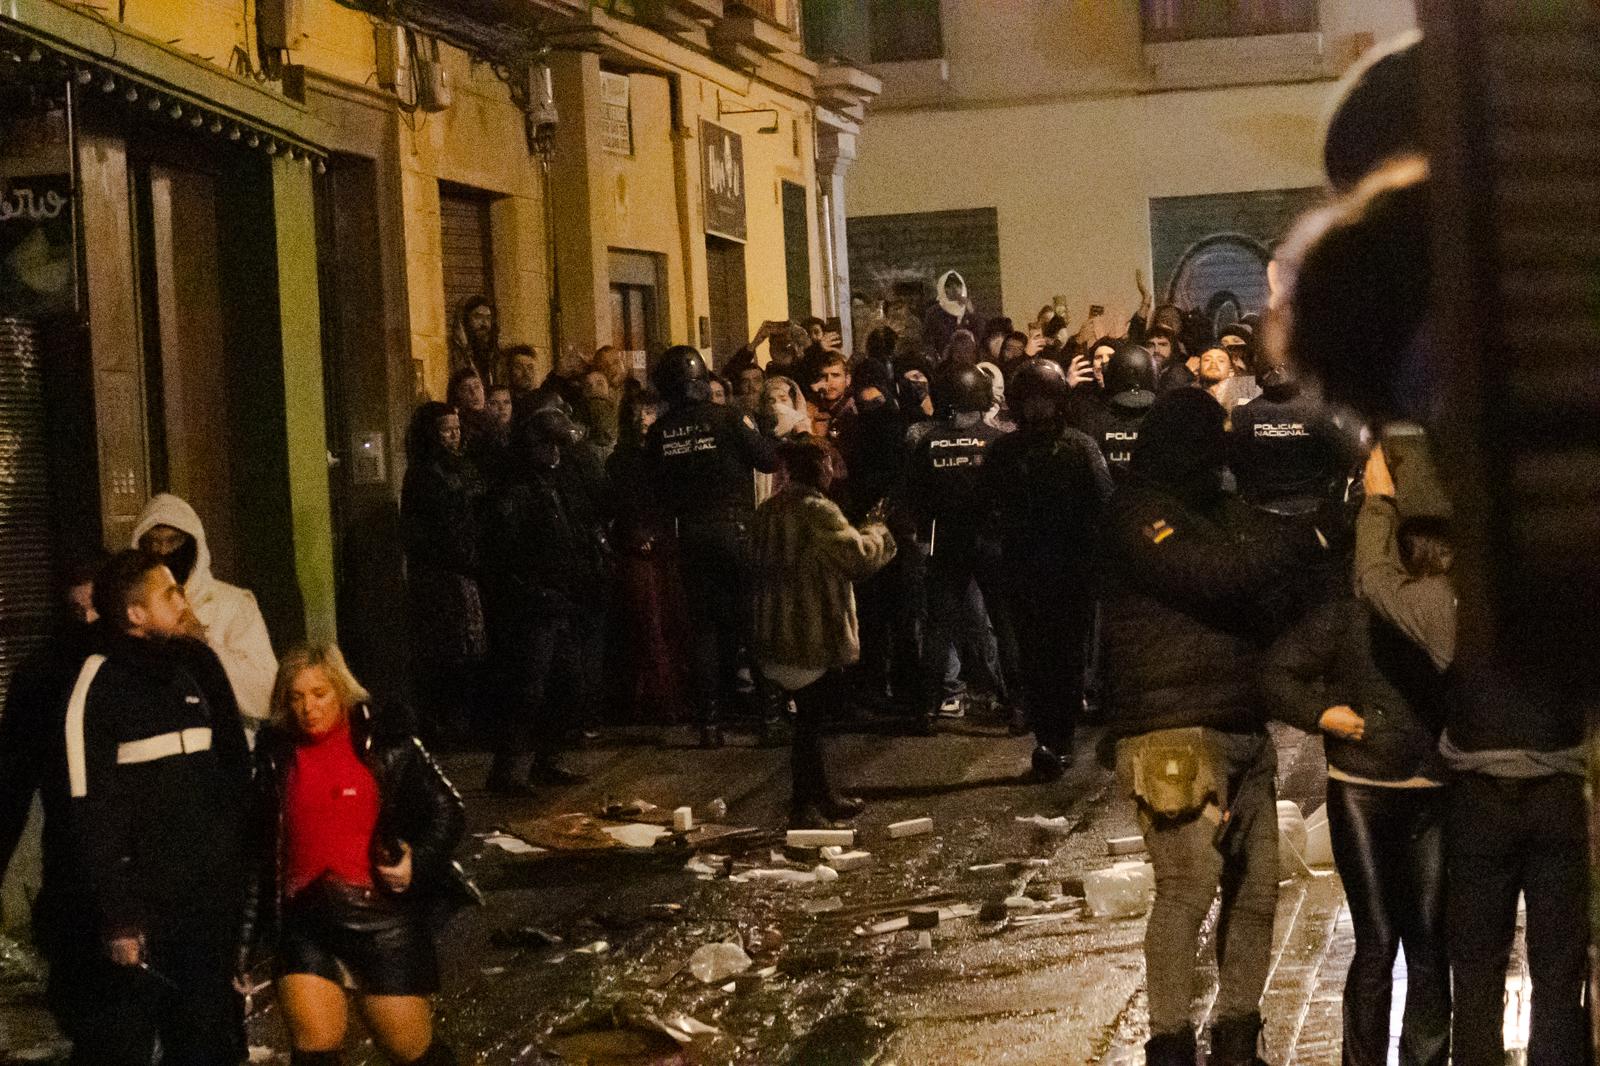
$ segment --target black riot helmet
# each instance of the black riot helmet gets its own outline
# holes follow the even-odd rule
[[[1050,359],[1034,358],[1026,361],[1015,373],[1007,389],[1006,398],[1010,410],[1019,423],[1026,425],[1050,421],[1061,416],[1070,389],[1065,373],[1057,362]]]
[[[941,367],[932,384],[933,399],[937,408],[955,413],[987,411],[993,405],[993,383],[989,376],[973,364],[962,362],[954,362]]]
[[[1147,407],[1154,402],[1158,374],[1154,356],[1144,346],[1128,345],[1114,353],[1103,368],[1104,391],[1111,401],[1122,406]]]
[[[653,383],[669,405],[678,406],[706,402],[710,396],[710,374],[698,350],[688,345],[676,345],[666,350],[657,362],[652,374]]]

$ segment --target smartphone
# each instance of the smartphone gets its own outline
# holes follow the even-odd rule
[[[1089,314],[1090,318],[1102,316],[1105,312],[1105,308],[1103,305],[1095,304],[1089,308]]]
[[[826,320],[824,327],[826,332],[835,333],[842,333],[842,325],[840,316],[834,316]]]

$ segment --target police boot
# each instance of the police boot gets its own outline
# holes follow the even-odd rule
[[[413,1060],[410,1066],[456,1066],[458,1060],[452,1048],[439,1040],[435,1039],[418,1059]]]
[[[1258,1012],[1247,1015],[1219,1019],[1209,1029],[1209,1054],[1207,1060],[1208,1066],[1268,1066],[1256,1053],[1263,1022]]]
[[[1044,746],[1037,746],[1032,753],[1030,779],[1039,783],[1053,783],[1060,780],[1065,774],[1069,761],[1056,752]]]
[[[291,1050],[290,1066],[342,1066],[343,1060],[342,1051],[338,1049],[322,1051],[307,1051]]]
[[[1144,1046],[1146,1066],[1197,1066],[1196,1036],[1192,1029],[1186,1028],[1177,1032],[1153,1036]]]

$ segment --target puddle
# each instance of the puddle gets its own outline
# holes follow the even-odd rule
[[[791,1066],[870,1066],[877,1061],[894,1030],[892,1025],[860,1013],[849,1013],[830,1017],[817,1024],[806,1037],[791,1060]]]

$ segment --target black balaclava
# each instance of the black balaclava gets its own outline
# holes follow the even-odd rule
[[[1159,396],[1143,422],[1133,452],[1132,473],[1137,478],[1162,487],[1191,505],[1204,506],[1222,495],[1227,458],[1226,411],[1208,392],[1197,388],[1179,388]]]
[[[198,554],[198,543],[195,537],[185,532],[181,545],[163,557],[165,564],[179,585],[185,584],[192,573],[197,562]]]

